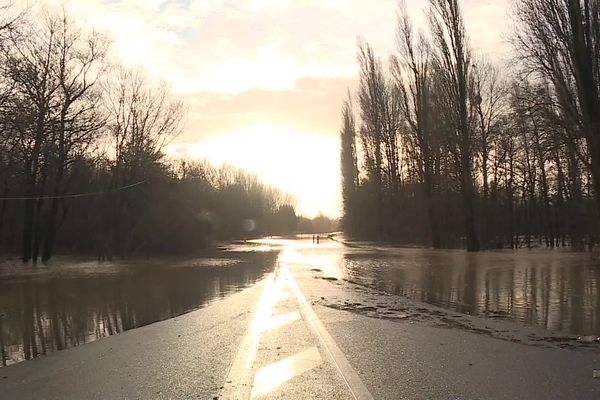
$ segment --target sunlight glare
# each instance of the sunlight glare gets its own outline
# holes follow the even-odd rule
[[[168,151],[173,154],[182,152],[192,159],[200,159],[205,158],[217,165],[228,164],[243,168],[256,174],[265,182],[293,195],[298,200],[297,209],[301,214],[312,217],[322,213],[337,218],[340,213],[340,190],[341,180],[339,172],[339,141],[335,138],[301,133],[265,124],[264,123],[229,134],[224,134],[202,143],[192,144],[180,144]]]
[[[315,346],[280,361],[271,364],[263,368],[256,373],[251,395],[252,398],[264,395],[274,390],[289,380],[317,366],[322,363],[322,359],[318,350]]]

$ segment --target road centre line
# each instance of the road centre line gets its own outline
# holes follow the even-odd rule
[[[260,334],[264,326],[265,321],[270,317],[274,302],[276,299],[276,273],[270,275],[262,282],[264,288],[253,316],[252,322],[244,337],[232,364],[229,371],[226,381],[219,395],[219,398],[230,400],[240,400],[247,399],[250,394],[253,377],[251,373],[260,339]]]
[[[248,399],[253,391],[253,383],[256,378],[252,373],[252,369],[261,337],[261,333],[273,323],[272,313],[274,306],[285,292],[281,290],[281,283],[285,282],[296,299],[300,308],[300,313],[318,339],[322,349],[339,372],[345,384],[355,400],[373,400],[373,397],[324,326],[310,305],[284,262],[279,262],[275,272],[271,274],[261,283],[264,287],[249,328],[246,333],[231,366],[225,383],[219,395],[220,399],[237,400]],[[280,365],[274,362],[256,373],[258,377],[257,385],[261,382],[261,378],[272,365]],[[294,313],[278,315],[274,318],[283,318],[281,325],[285,324],[285,320],[291,318],[296,319]]]
[[[272,317],[268,322],[263,329],[263,331],[274,330],[279,328],[291,322],[302,319],[299,311],[294,311],[289,313],[277,315]]]
[[[282,262],[279,271],[287,277],[288,284],[290,288],[295,295],[300,306],[301,313],[319,340],[322,346],[342,377],[345,383],[355,400],[375,400],[364,384],[356,371],[350,364],[312,308],[285,264]]]
[[[318,347],[312,347],[286,358],[270,364],[256,372],[252,388],[251,398],[253,398],[264,395],[279,387],[289,380],[310,370],[320,365],[323,362]]]

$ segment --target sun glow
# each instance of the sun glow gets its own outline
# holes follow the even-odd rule
[[[339,142],[334,138],[297,132],[284,128],[262,123],[252,127],[225,134],[194,144],[185,143],[172,146],[167,152],[194,159],[207,159],[217,165],[228,164],[240,167],[257,174],[266,183],[279,188],[293,195],[298,201],[297,211],[306,216],[313,217],[321,213],[333,217],[339,217],[340,210]]]
[[[131,68],[143,67],[150,79],[168,81],[176,95],[189,102],[190,121],[183,135],[188,141],[179,140],[167,150],[172,153],[182,152],[193,158],[206,158],[216,164],[229,163],[257,173],[264,181],[289,192],[298,199],[298,211],[310,217],[322,212],[333,217],[340,216],[339,144],[335,137],[339,124],[339,108],[348,88],[357,88],[356,35],[363,37],[374,47],[379,57],[394,51],[396,1],[380,1],[376,7],[363,0],[228,0],[46,0],[31,6],[41,12],[47,3],[59,8],[64,6],[73,19],[104,34],[112,41],[110,61]],[[472,39],[485,51],[508,55],[501,33],[503,26],[498,17],[506,13],[508,1],[504,0],[472,1],[465,2],[465,19],[470,25],[468,30],[477,33]],[[419,27],[427,23],[423,8],[425,1],[407,1],[407,8]]]

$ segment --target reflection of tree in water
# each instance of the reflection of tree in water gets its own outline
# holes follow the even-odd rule
[[[202,259],[197,266],[180,266],[136,265],[115,276],[57,276],[44,279],[26,279],[22,281],[6,282],[0,288],[0,322],[0,351],[2,355],[2,365],[33,358],[39,355],[93,341],[131,329],[176,316],[197,308],[216,298],[225,296],[229,292],[252,284],[274,268],[276,253],[239,253],[234,256],[240,262],[225,266],[202,266]]]
[[[2,320],[2,316],[0,316],[0,355],[2,367],[7,365],[7,356],[3,338],[4,336],[4,332]]]
[[[346,254],[344,264],[350,279],[371,287],[391,293],[456,311],[495,318],[508,318],[554,330],[580,334],[600,335],[600,269],[597,261],[588,254],[527,252],[491,252],[471,254],[465,252],[406,248]]]

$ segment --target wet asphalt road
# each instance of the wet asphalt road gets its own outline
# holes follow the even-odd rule
[[[332,297],[353,299],[354,293],[339,282],[320,279],[313,269],[320,257],[327,257],[327,249],[322,247],[315,253],[309,244],[297,248],[298,242],[284,243],[276,272],[254,286],[195,312],[109,337],[96,342],[0,369],[0,399],[269,399],[600,399],[600,380],[591,378],[593,369],[600,368],[600,356],[595,352],[531,346],[456,329],[443,328],[412,321],[390,321],[323,306],[320,301]]]

